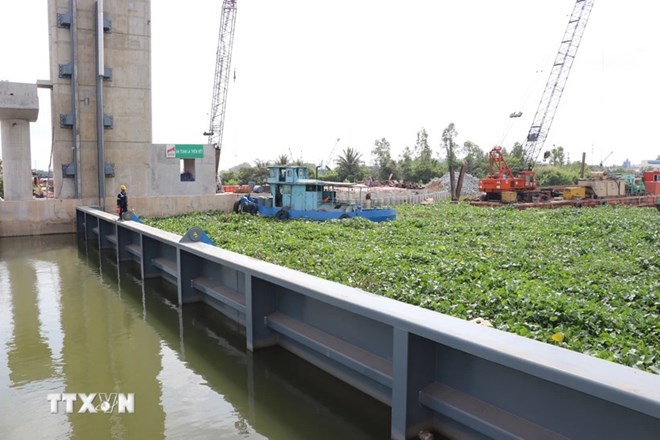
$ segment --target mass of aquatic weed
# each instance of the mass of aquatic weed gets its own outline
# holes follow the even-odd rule
[[[429,206],[400,206],[396,222],[374,223],[361,219],[323,222],[301,221],[282,221],[256,216],[209,212],[159,219],[147,219],[146,223],[181,235],[194,226],[201,226],[219,247],[464,319],[487,318],[497,328],[660,374],[660,215],[655,209],[605,206],[589,209],[526,210],[477,208],[464,204],[437,204]]]

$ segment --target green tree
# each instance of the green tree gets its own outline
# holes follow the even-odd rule
[[[250,182],[254,182],[258,184],[262,183],[266,180],[268,176],[268,172],[267,168],[253,167],[244,167],[239,170],[237,174],[237,179],[240,184],[247,184]]]
[[[417,138],[414,151],[415,153],[415,158],[421,160],[431,160],[432,156],[432,150],[428,143],[428,134],[423,127],[421,130],[417,132]]]
[[[576,183],[579,175],[579,166],[574,166],[558,167],[550,165],[541,165],[534,168],[535,176],[539,186],[571,185]]]
[[[223,184],[230,185],[234,185],[238,183],[238,180],[235,172],[231,171],[225,171],[220,173],[220,178],[223,183]]]
[[[455,124],[452,121],[443,131],[442,140],[446,155],[447,167],[450,174],[450,193],[453,201],[455,188],[454,171],[457,163],[456,150],[456,144],[454,139],[458,134],[455,128]]]
[[[413,176],[412,180],[419,182],[429,182],[434,176],[438,174],[438,161],[432,157],[433,153],[431,148],[428,143],[428,134],[423,127],[417,134],[417,138],[414,149],[415,155],[413,162]]]
[[[565,162],[565,155],[564,148],[560,146],[560,147],[553,148],[551,151],[550,160],[551,165],[559,167],[563,166]]]
[[[405,181],[409,181],[414,180],[413,169],[413,163],[412,152],[408,146],[406,146],[403,152],[399,161],[398,167],[400,172],[400,179]]]
[[[454,139],[458,134],[455,128],[455,125],[452,121],[444,130],[442,136],[442,140],[446,155],[447,159],[448,167],[454,167],[457,162],[457,157],[458,149]]]
[[[502,153],[507,163],[512,170],[513,171],[524,169],[524,165],[522,164],[524,151],[523,150],[523,145],[519,142],[515,142],[512,148],[511,153],[507,153],[505,149],[503,149]]]
[[[391,174],[396,179],[396,161],[393,160],[391,156],[391,151],[390,144],[384,137],[379,140],[375,140],[372,152],[376,166],[376,177],[383,180],[389,179]]]
[[[466,167],[466,171],[467,173],[477,177],[485,177],[488,171],[488,157],[481,149],[478,145],[468,140],[463,143],[463,150],[465,154],[463,161]]]
[[[347,146],[343,151],[341,155],[336,159],[336,163],[338,166],[337,171],[340,181],[350,180],[351,181],[358,181],[362,179],[364,175],[363,174],[361,155],[357,150]]]
[[[259,159],[255,159],[254,162],[256,168],[267,168],[270,162]]]
[[[523,157],[523,146],[524,145],[519,142],[515,142],[512,148],[510,155],[514,158],[518,159],[518,161],[522,161]]]
[[[275,161],[275,165],[287,165],[289,160],[289,159],[288,155],[284,154],[282,154],[278,156]]]
[[[323,176],[323,180],[326,181],[339,182],[341,181],[338,174],[337,169],[333,169],[335,170],[326,170],[326,171]]]

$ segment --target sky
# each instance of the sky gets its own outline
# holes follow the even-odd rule
[[[283,154],[312,163],[332,163],[347,146],[357,149],[368,164],[375,139],[385,138],[390,142],[393,156],[397,159],[406,146],[414,147],[417,132],[424,128],[435,154],[441,156],[441,134],[450,122],[455,124],[459,143],[470,140],[488,152],[494,145],[510,146],[525,139],[575,0],[299,0],[239,0],[220,169],[226,169],[243,162],[273,160]],[[578,160],[585,151],[588,164],[621,164],[626,158],[635,163],[660,156],[660,141],[651,135],[660,120],[659,1],[596,0],[580,47],[544,149],[562,145],[571,160]],[[152,87],[154,143],[205,143],[209,124],[221,0],[153,0],[152,5]],[[4,4],[0,30],[0,80],[28,82],[49,78],[46,0],[23,0]],[[42,169],[48,168],[51,138],[48,91],[40,90],[40,117],[31,127],[33,166]],[[523,111],[523,117],[511,120],[509,113]]]

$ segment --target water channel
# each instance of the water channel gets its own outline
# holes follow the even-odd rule
[[[139,268],[131,263],[117,265],[114,252],[103,252],[76,242],[75,235],[0,238],[0,439],[99,439],[110,438],[133,439],[387,439],[390,435],[390,409],[278,347],[250,353],[246,350],[244,330],[205,305],[189,305],[180,310],[175,304],[176,288],[161,280],[141,280]],[[79,394],[97,394],[94,404],[115,393],[134,396],[133,412],[103,411],[92,413]],[[74,393],[78,395],[70,413],[61,401],[53,414],[48,394]]]

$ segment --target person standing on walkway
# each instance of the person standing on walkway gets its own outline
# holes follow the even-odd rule
[[[128,211],[128,197],[126,191],[126,186],[121,184],[120,188],[120,192],[117,196],[117,206],[116,211],[119,216],[118,220],[122,220],[122,214]]]

